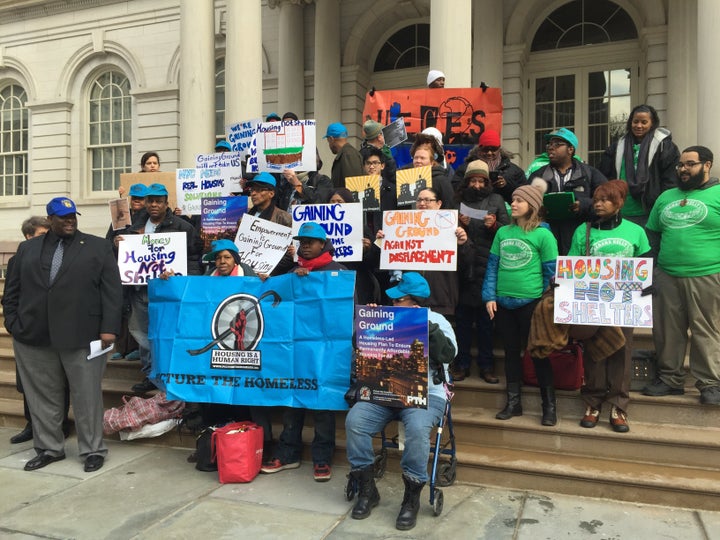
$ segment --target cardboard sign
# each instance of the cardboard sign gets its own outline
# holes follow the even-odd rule
[[[259,125],[256,132],[258,167],[258,171],[280,172],[284,170],[315,171],[317,167],[315,139],[315,133],[316,129],[315,120],[288,120],[281,122],[264,122]]]
[[[415,203],[416,198],[421,191],[432,186],[432,174],[430,165],[429,166],[401,169],[396,172],[396,179],[397,201],[398,206],[408,206]]]
[[[233,123],[225,126],[226,139],[230,144],[233,151],[240,152],[244,159],[247,158],[246,168],[247,172],[258,172],[257,165],[257,147],[255,135],[258,126],[263,120],[259,118]]]
[[[417,270],[456,270],[457,260],[457,240],[455,234],[458,221],[458,210],[399,210],[383,212],[383,229],[384,237],[381,241],[380,269]]]
[[[202,199],[201,222],[201,228],[200,235],[204,245],[204,252],[209,252],[212,241],[220,239],[227,239],[234,240],[236,236],[239,222],[248,209],[248,197],[240,196],[229,196],[231,197],[207,198]]]
[[[151,377],[167,392],[169,398],[191,402],[294,407],[325,410],[348,410],[344,397],[349,385],[352,345],[355,272],[350,271],[336,272],[312,272],[306,276],[290,274],[270,278],[190,276],[151,281],[149,288],[149,332],[153,357]]]
[[[362,207],[364,211],[380,211],[379,191],[380,187],[380,175],[364,175],[366,176],[345,177],[346,187],[352,192],[354,200],[362,203]]]
[[[240,253],[241,262],[250,265],[256,273],[270,274],[281,260],[292,240],[292,230],[285,226],[268,221],[246,213],[242,217],[235,240]]]
[[[361,204],[357,203],[341,204],[296,205],[292,207],[291,213],[293,220],[292,228],[293,235],[297,235],[299,229],[303,222],[313,221],[322,226],[332,243],[335,250],[334,259],[339,262],[348,261],[362,261],[363,219],[363,210]]]
[[[230,152],[223,152],[208,154],[197,154],[195,168],[215,168],[220,169],[220,177],[230,186],[231,192],[242,192],[242,162],[244,157],[240,151],[234,151]]]
[[[148,281],[158,277],[162,273],[167,270],[172,270],[179,275],[187,275],[187,234],[183,232],[169,232],[171,233],[133,234],[124,235],[118,246],[118,263],[121,279],[123,285],[146,285]]]
[[[427,400],[429,361],[428,308],[386,307],[355,306],[356,355],[355,363],[358,386],[358,401],[366,401],[385,406],[407,408],[427,408]]]
[[[138,183],[148,186],[152,184],[157,183],[164,185],[168,192],[168,207],[172,210],[177,207],[176,186],[176,171],[171,172],[152,172],[146,173],[142,172],[136,173],[124,173],[120,175],[120,184],[127,196],[131,185]]]
[[[201,213],[202,205],[201,200],[206,197],[219,197],[230,196],[232,192],[238,190],[222,177],[221,169],[213,168],[186,168],[177,170],[176,188],[180,201],[180,206],[184,215],[197,215]]]
[[[642,290],[652,285],[653,263],[652,258],[629,258],[584,256],[580,257],[561,256],[557,258],[556,275],[556,282],[558,286],[555,292],[554,322],[562,324],[651,328],[653,324],[652,295],[641,296]]]
[[[129,200],[126,198],[121,198],[108,201],[109,206],[113,231],[123,229],[131,225],[131,220],[129,208]]]

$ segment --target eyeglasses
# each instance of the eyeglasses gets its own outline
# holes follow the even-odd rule
[[[482,146],[484,147],[480,147],[480,151],[483,152],[496,152],[501,148],[498,146]]]
[[[704,161],[697,161],[699,162],[692,161],[688,161],[686,162],[679,162],[676,166],[676,170],[680,170],[683,168],[687,169],[691,169],[695,167],[704,163],[706,162]]]
[[[366,160],[365,165],[370,166],[379,166],[383,163],[380,161],[367,161]]]
[[[272,189],[271,188],[255,186],[249,186],[249,190],[255,192],[261,192],[272,191]]]
[[[562,146],[567,146],[568,144],[567,142],[563,141],[551,141],[546,144],[546,148],[550,149]]]
[[[415,201],[418,203],[426,203],[435,202],[439,199],[433,198],[419,198]]]
[[[409,300],[410,298],[411,297],[407,295],[402,297],[392,299],[392,302],[395,303],[402,303]]]

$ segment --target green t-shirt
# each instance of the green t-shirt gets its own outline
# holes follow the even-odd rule
[[[720,272],[720,183],[708,188],[685,191],[675,188],[663,192],[656,201],[649,216],[646,228],[661,234],[661,240],[658,261],[658,265],[668,274],[678,277],[692,277],[710,275]]]
[[[616,228],[610,230],[591,228],[590,237],[590,255],[597,256],[620,257],[636,257],[646,253],[650,250],[648,238],[643,228],[636,224],[624,218]],[[582,224],[575,230],[568,254],[570,256],[580,256],[585,255],[586,231],[586,224]]]
[[[543,291],[543,284],[542,263],[555,260],[558,255],[557,241],[551,232],[547,228],[540,226],[531,231],[526,232],[519,226],[512,224],[498,229],[490,251],[499,257],[499,261],[497,285],[497,296],[502,296],[518,298],[539,298]]]
[[[621,216],[643,216],[647,214],[642,204],[639,200],[628,194],[624,205],[621,211]],[[637,167],[640,145],[640,144],[633,144],[633,166],[636,171]],[[626,181],[625,164],[625,160],[623,157],[619,174],[619,179]],[[623,151],[619,145],[617,151]]]

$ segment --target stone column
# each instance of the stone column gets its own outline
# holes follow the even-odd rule
[[[456,88],[469,87],[471,83],[472,67],[472,5],[471,0],[454,0],[450,3],[445,0],[431,0],[430,29],[430,69],[441,70],[446,76],[446,86]]]
[[[697,35],[697,3],[681,0],[668,0],[667,45],[667,118],[661,118],[661,124],[668,127],[673,132],[673,140],[680,149],[695,144],[697,139],[697,58],[695,51],[698,46]]]
[[[315,33],[314,98],[314,114],[317,125],[317,145],[324,164],[324,172],[329,175],[330,168],[334,157],[330,151],[326,142],[322,138],[329,123],[341,121],[341,79],[340,70],[341,66],[340,43],[340,21],[338,0],[317,0],[315,15]]]
[[[286,111],[295,112],[301,120],[305,116],[304,67],[304,45],[303,4],[295,0],[285,0],[280,2],[279,9],[279,51],[278,74],[278,112],[281,116]]]
[[[488,86],[502,88],[503,80],[503,4],[502,0],[473,0],[473,44],[472,67],[472,79],[471,83],[473,87],[479,87],[481,82],[485,82]]]
[[[717,120],[720,116],[720,102],[717,97],[720,86],[720,56],[717,52],[717,30],[720,26],[720,3],[714,0],[698,0],[697,29],[697,41],[695,45],[697,53],[697,65],[703,76],[696,76],[691,80],[696,81],[698,94],[697,103],[697,139],[695,143],[709,148],[714,152],[720,153],[720,133],[717,128]],[[671,78],[677,75],[670,73]],[[686,1],[683,5],[691,3]]]
[[[214,145],[214,11],[213,0],[182,0],[180,12],[180,119],[179,133],[180,137],[180,167],[194,167],[196,154],[211,151]]]
[[[262,31],[261,0],[227,1],[226,23],[225,103],[226,101],[225,120],[226,124],[262,117],[262,92],[263,88],[262,55]]]

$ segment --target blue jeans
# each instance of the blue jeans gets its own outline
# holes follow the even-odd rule
[[[405,428],[405,446],[401,460],[401,467],[404,474],[415,482],[423,483],[428,481],[428,464],[430,449],[430,435],[432,428],[438,424],[444,412],[445,399],[430,394],[427,409],[412,408],[398,409],[367,402],[358,402],[351,408],[346,417],[347,454],[352,470],[359,470],[374,465],[373,435],[380,432],[392,420],[402,421]]]
[[[150,344],[148,336],[149,321],[148,308],[148,294],[146,286],[140,287],[132,286],[131,299],[132,310],[128,324],[128,330],[138,344],[138,348],[141,364],[141,370],[146,377],[150,374],[152,365],[151,356]]]
[[[475,333],[477,337],[478,357],[478,366],[483,370],[494,370],[493,347],[493,322],[490,318],[485,306],[474,306],[459,304],[456,308],[456,332],[458,347],[458,353],[455,362],[456,366],[463,369],[470,369],[472,362],[471,350],[473,335],[473,324],[475,327]]]

